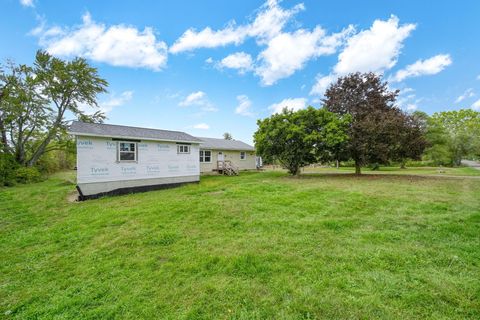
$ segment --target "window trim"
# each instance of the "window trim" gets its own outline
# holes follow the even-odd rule
[[[241,161],[245,161],[247,158],[247,152],[245,151],[240,151],[240,159]],[[243,159],[242,157],[242,152],[244,155]]]
[[[191,152],[191,145],[187,144],[177,144],[177,154],[190,154]],[[188,151],[189,152],[180,151],[181,148],[185,149],[183,148],[187,147]]]
[[[200,163],[212,163],[212,150],[201,150],[200,149],[199,154]],[[210,161],[205,161],[205,152],[209,152],[210,154]],[[202,155],[203,152],[203,156]],[[202,160],[203,157],[203,161]]]
[[[134,141],[125,141],[121,140],[123,141],[117,141],[117,163],[138,163],[138,142]],[[133,152],[131,151],[121,151],[120,148],[120,144],[122,144],[123,143],[130,144],[134,144],[134,146],[135,150]],[[121,152],[128,153],[132,153],[134,154],[134,160],[121,160],[120,156]]]

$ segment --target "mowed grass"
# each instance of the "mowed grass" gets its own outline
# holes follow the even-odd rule
[[[242,173],[239,177],[203,176],[201,183],[173,189],[74,203],[66,201],[74,186],[68,179],[71,175],[58,175],[42,183],[0,189],[0,318],[37,319],[304,319],[324,318],[361,319],[480,319],[480,179],[474,177],[454,178],[378,175],[353,176],[314,174],[292,179],[282,172]]]

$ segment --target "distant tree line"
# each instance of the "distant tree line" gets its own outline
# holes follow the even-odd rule
[[[70,162],[75,149],[73,142],[66,132],[68,121],[74,119],[92,122],[101,122],[106,117],[100,110],[90,115],[83,111],[82,106],[87,106],[97,107],[97,95],[106,91],[108,83],[99,76],[96,69],[88,65],[85,59],[77,58],[70,61],[66,61],[56,58],[45,52],[38,51],[33,66],[18,64],[10,61],[0,66],[0,184],[7,184],[18,181],[33,179],[39,176],[39,171],[63,166]]]
[[[373,73],[354,73],[340,78],[326,90],[322,107],[318,109],[312,107],[294,112],[285,108],[282,112],[257,122],[258,128],[254,136],[257,153],[263,157],[265,163],[278,162],[293,175],[299,174],[301,167],[313,163],[335,161],[353,161],[356,174],[361,174],[361,167],[368,166],[376,167],[397,162],[403,169],[409,160],[425,160],[434,165],[449,165],[458,166],[463,158],[480,156],[480,113],[472,110],[449,111],[436,113],[430,116],[422,112],[407,113],[396,106],[399,90],[389,90],[387,83],[382,81],[381,77]]]

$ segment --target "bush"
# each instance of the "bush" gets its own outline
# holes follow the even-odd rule
[[[15,182],[15,170],[19,167],[13,156],[9,154],[0,153],[0,186],[10,186],[14,184]]]
[[[41,175],[38,169],[34,167],[20,167],[15,170],[15,180],[20,183],[26,183],[37,182],[41,180]]]

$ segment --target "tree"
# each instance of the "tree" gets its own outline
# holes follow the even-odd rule
[[[2,71],[0,79],[0,131],[2,131],[2,142],[5,133],[4,151],[14,154],[16,161],[22,165],[29,166],[34,166],[46,152],[63,148],[68,142],[66,115],[73,116],[84,121],[97,122],[102,121],[106,117],[99,110],[92,115],[87,114],[80,109],[80,105],[88,105],[98,107],[96,100],[97,95],[106,91],[107,82],[99,77],[96,69],[89,66],[85,59],[77,58],[70,61],[64,61],[54,57],[45,52],[38,51],[33,67],[22,65],[9,64],[9,72]]]
[[[431,140],[435,139],[434,143],[442,146],[448,153],[449,160],[450,164],[457,166],[461,164],[461,160],[466,157],[474,157],[480,154],[480,112],[469,109],[460,109],[462,110],[438,112],[433,114],[429,120],[429,136]]]
[[[299,175],[301,167],[314,162],[320,159],[331,159],[332,155],[331,150],[346,139],[345,129],[349,121],[349,117],[338,117],[334,114],[324,109],[316,109],[312,107],[308,107],[307,109],[294,112],[285,108],[281,113],[275,114],[268,118],[257,121],[258,129],[254,135],[254,139],[258,154],[265,158],[276,160],[293,175]]]
[[[406,159],[420,160],[428,144],[425,135],[426,128],[422,118],[417,114],[407,114],[401,113],[397,116],[398,124],[398,132],[396,142],[394,146],[393,154],[394,154],[393,158],[401,162],[401,168],[404,169],[406,164]]]
[[[227,132],[226,131],[223,135],[224,139],[227,140],[233,140],[233,138],[231,134]]]
[[[324,102],[326,109],[341,116],[351,115],[351,122],[347,131],[349,138],[345,145],[345,152],[355,163],[355,174],[361,174],[361,166],[373,163],[385,163],[399,155],[400,151],[399,145],[401,140],[401,129],[407,125],[403,122],[408,118],[394,105],[399,91],[390,91],[386,82],[382,82],[381,78],[373,73],[353,73],[339,79],[326,90]],[[410,141],[408,135],[404,135],[402,145],[406,140]]]

